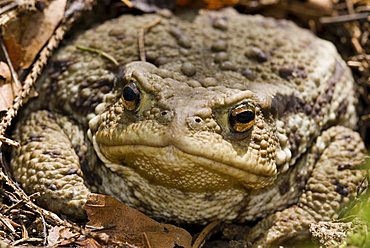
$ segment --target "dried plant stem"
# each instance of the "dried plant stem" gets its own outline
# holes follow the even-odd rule
[[[161,22],[161,18],[157,18],[152,22],[146,25],[139,30],[138,43],[140,60],[145,62],[146,61],[145,50],[145,41],[144,37],[145,35],[145,31],[151,30],[150,29]]]

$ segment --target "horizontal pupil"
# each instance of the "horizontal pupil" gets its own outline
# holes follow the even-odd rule
[[[129,87],[125,87],[123,90],[123,98],[127,101],[133,101],[137,99],[137,95],[134,91],[134,90]]]
[[[254,113],[251,111],[245,111],[241,113],[240,113],[235,116],[236,117],[236,121],[240,123],[248,123],[254,119]]]

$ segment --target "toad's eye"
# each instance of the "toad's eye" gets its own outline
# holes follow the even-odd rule
[[[255,120],[255,114],[254,107],[251,106],[247,104],[242,104],[230,110],[229,117],[229,122],[231,126],[233,131],[238,132],[245,132],[249,130],[254,124]]]
[[[123,89],[122,93],[123,103],[124,107],[128,110],[133,111],[137,109],[140,103],[140,91],[136,85],[135,83],[128,83]]]

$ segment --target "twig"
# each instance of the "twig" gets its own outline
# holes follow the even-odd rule
[[[25,239],[20,239],[11,243],[12,245],[17,246],[19,244],[27,242],[39,242],[43,240],[40,238],[27,238]]]
[[[146,61],[145,50],[145,41],[144,39],[145,31],[149,31],[150,29],[161,22],[161,18],[157,18],[157,19],[141,28],[140,28],[139,32],[138,41],[139,52],[140,60],[145,62]]]
[[[43,238],[44,236],[43,244],[46,248],[47,244],[47,239],[48,235],[46,222],[44,216],[40,210],[41,209],[37,209],[37,213],[39,213],[39,215],[40,215],[43,227]]]
[[[28,97],[30,92],[33,87],[36,80],[47,62],[47,58],[51,56],[52,51],[57,47],[59,43],[62,39],[66,30],[66,26],[60,26],[56,29],[55,33],[44,48],[40,51],[39,58],[34,64],[30,72],[27,76],[21,89],[20,94],[18,94],[14,100],[13,106],[7,111],[5,115],[2,119],[0,123],[0,135],[4,135],[5,131],[10,124],[12,119],[17,113],[19,109],[23,104],[25,99]]]
[[[14,235],[18,236],[18,234],[17,234],[15,229],[14,228],[7,220],[8,218],[6,217],[2,214],[0,214],[0,221],[5,225],[3,226],[7,226],[5,227],[10,230],[13,234]]]
[[[119,64],[117,60],[114,57],[107,53],[101,50],[89,47],[82,46],[80,45],[76,45],[76,49],[77,48],[83,51],[87,51],[90,52],[95,53],[105,58],[110,61],[115,65],[118,66]]]
[[[221,222],[219,221],[213,221],[205,227],[194,242],[191,248],[200,248],[205,241],[205,240],[210,234],[212,232],[216,229],[215,228],[219,226]]]
[[[132,2],[128,0],[121,0],[127,7],[132,8],[134,6]]]
[[[0,147],[2,142],[3,143],[4,143],[11,146],[18,147],[20,145],[17,141],[4,137],[6,136],[0,135]]]
[[[18,6],[18,3],[16,2],[12,2],[8,3],[3,7],[0,8],[0,15],[1,15],[10,10]]]
[[[152,248],[152,246],[151,246],[147,235],[146,232],[143,232],[143,239],[145,243],[145,247],[150,248]]]
[[[357,13],[355,14],[343,15],[339,16],[327,17],[321,17],[319,20],[321,24],[330,24],[346,22],[360,20],[368,18],[370,15],[370,13]]]

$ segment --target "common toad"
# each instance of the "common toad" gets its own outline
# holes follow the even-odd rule
[[[85,217],[82,208],[90,191],[106,193],[158,219],[190,223],[204,223],[214,220],[243,222],[263,219],[252,230],[247,239],[267,244],[277,244],[289,239],[307,237],[310,223],[337,218],[339,210],[354,197],[366,173],[357,168],[364,156],[364,146],[358,134],[353,131],[357,123],[352,75],[333,45],[288,21],[240,14],[230,8],[219,12],[203,11],[192,20],[186,20],[166,12],[136,16],[124,15],[85,32],[57,52],[49,69],[38,84],[39,98],[31,102],[21,115],[14,136],[22,145],[14,151],[11,165],[14,177],[28,193],[41,192],[39,202],[50,209],[77,218]],[[146,62],[139,60],[145,54]]]

